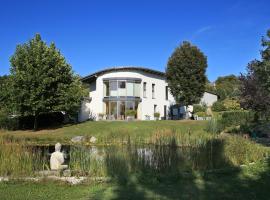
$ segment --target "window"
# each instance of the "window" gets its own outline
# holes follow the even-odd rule
[[[126,82],[124,81],[118,81],[118,96],[126,96]]]
[[[134,96],[136,97],[140,97],[140,82],[135,82],[134,85]]]
[[[164,105],[164,118],[166,121],[167,117],[167,107],[168,106]]]
[[[109,82],[107,81],[105,82],[104,83],[104,96],[107,96],[105,97],[109,96]]]
[[[127,91],[127,96],[133,96],[134,94],[134,83],[130,82],[128,82],[126,83]]]
[[[168,86],[166,86],[165,89],[165,95],[167,101],[168,99]]]
[[[146,82],[144,82],[143,85],[143,97],[146,98]]]
[[[117,96],[118,95],[117,92],[117,81],[110,81],[110,96]]]
[[[152,97],[154,100],[155,96],[155,84],[152,84]]]
[[[154,113],[158,112],[157,111],[157,105],[154,105]]]
[[[124,81],[120,81],[118,82],[119,88],[124,89],[126,88],[126,82]]]

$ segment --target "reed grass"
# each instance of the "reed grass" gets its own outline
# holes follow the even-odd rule
[[[70,168],[78,174],[94,176],[109,176],[118,178],[122,180],[126,176],[133,173],[150,174],[154,177],[159,174],[168,176],[172,174],[176,175],[180,174],[184,171],[201,171],[229,167],[237,167],[240,165],[262,160],[269,156],[269,149],[253,142],[237,136],[233,136],[221,137],[215,134],[207,135],[197,138],[192,136],[192,134],[175,134],[175,131],[171,131],[167,130],[161,130],[155,134],[147,144],[134,144],[107,146],[100,147],[94,152],[85,147],[80,146],[72,147],[70,157]]]
[[[34,175],[36,170],[38,170],[45,169],[47,164],[44,158],[41,154],[41,152],[34,150],[30,147],[21,142],[20,143],[11,141],[6,141],[0,138],[0,175],[3,176],[12,176],[16,177],[21,176],[25,176]]]
[[[88,147],[82,146],[72,146],[70,150],[70,159],[69,166],[71,170],[72,170],[74,175],[81,175],[94,176],[98,177],[101,176],[105,176],[105,169],[104,160],[102,156],[101,155],[97,155],[93,149],[92,150]]]
[[[74,175],[81,175],[95,177],[101,177],[110,176],[122,179],[129,174],[134,173],[145,174],[150,174],[154,177],[158,174],[166,175],[171,174],[178,174],[184,171],[190,171],[214,169],[227,166],[232,167],[236,167],[240,165],[258,161],[268,157],[269,153],[269,149],[239,136],[230,136],[222,137],[217,134],[209,134],[205,132],[201,134],[195,133],[191,130],[185,132],[178,129],[173,129],[165,128],[154,131],[149,138],[135,137],[134,135],[126,134],[125,130],[120,132],[120,136],[114,131],[107,135],[109,141],[114,141],[114,145],[104,146],[89,147],[81,145],[70,146],[70,159],[68,165]],[[23,176],[34,175],[36,171],[48,169],[48,158],[44,157],[44,153],[27,145],[27,143],[12,136],[0,139],[0,176]],[[149,161],[149,154],[151,154],[151,158]]]

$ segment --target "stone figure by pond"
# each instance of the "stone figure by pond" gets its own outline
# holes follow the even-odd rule
[[[56,144],[55,145],[55,152],[51,154],[50,161],[50,166],[51,170],[62,170],[67,169],[68,166],[67,165],[63,165],[64,161],[64,155],[61,151],[61,145],[62,144],[58,143]]]

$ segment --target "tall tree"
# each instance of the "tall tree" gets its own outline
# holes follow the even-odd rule
[[[268,30],[266,37],[263,37],[262,42],[261,60],[255,60],[249,63],[247,67],[247,71],[245,74],[241,74],[240,79],[242,83],[241,90],[240,88],[241,94],[241,105],[245,108],[254,110],[259,116],[268,119],[270,116],[270,30]]]
[[[0,76],[0,109],[3,109],[8,110],[9,107],[10,109],[10,97],[11,99],[9,89],[11,85],[10,78],[10,77],[6,75],[4,76]]]
[[[206,84],[207,78],[205,74],[207,66],[207,59],[205,55],[195,46],[186,41],[185,41],[178,47],[177,47],[169,59],[166,70],[166,75],[169,87],[172,94],[175,98],[177,103],[185,106],[194,104],[199,102],[205,90],[205,86]]]
[[[82,85],[78,77],[73,74],[70,64],[68,64],[63,56],[53,43],[48,46],[41,38],[40,34],[36,34],[34,38],[22,45],[18,45],[14,54],[11,58],[11,76],[13,85],[13,89],[14,103],[16,106],[18,114],[23,115],[32,115],[35,117],[34,128],[36,131],[37,127],[37,122],[38,116],[42,113],[47,113],[51,112],[64,111],[70,114],[77,112],[83,93]]]
[[[218,77],[216,81],[215,82],[216,91],[222,101],[223,100],[226,98],[230,98],[231,99],[233,98],[238,99],[238,98],[240,94],[240,89],[239,91],[240,85],[241,82],[240,82],[238,77],[234,75],[227,75],[229,76]]]

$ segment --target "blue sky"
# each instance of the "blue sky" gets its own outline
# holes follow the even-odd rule
[[[244,71],[248,62],[255,58],[259,58],[260,44],[261,38],[270,27],[270,0],[256,0],[252,1],[246,0],[207,1],[155,0],[127,0],[123,1],[117,0],[75,0],[42,0],[26,0],[22,1],[6,0],[0,0],[0,75],[8,74],[10,66],[9,59],[14,52],[17,44],[21,44],[32,38],[36,33],[40,33],[42,37],[47,43],[54,42],[72,66],[74,71],[82,76],[110,66],[142,66],[164,71],[169,57],[174,50],[183,40],[187,40],[198,46],[208,58],[208,65],[207,74],[211,82],[221,75],[236,74]]]

